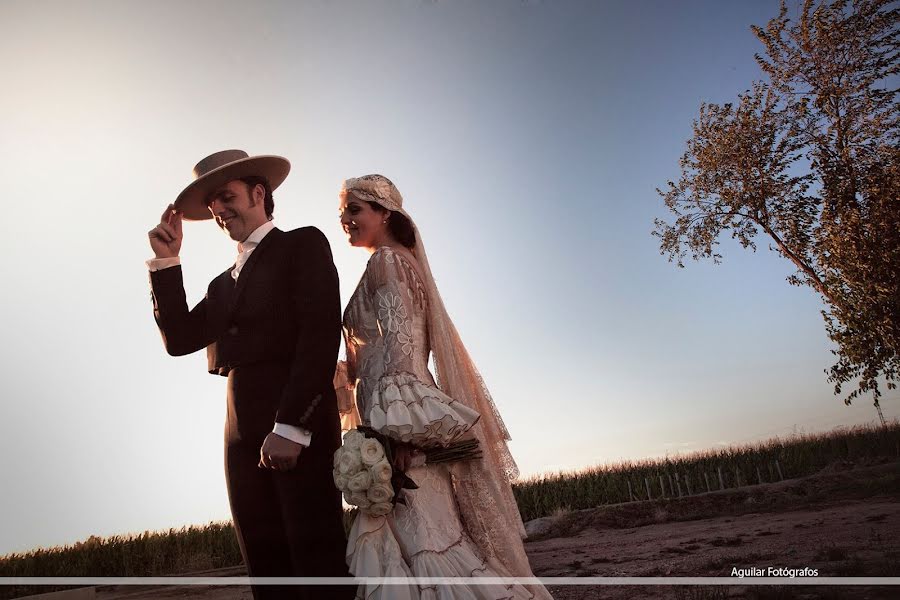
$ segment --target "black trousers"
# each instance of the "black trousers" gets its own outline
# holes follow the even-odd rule
[[[345,557],[346,539],[343,527],[341,497],[334,485],[331,472],[333,452],[341,442],[336,402],[324,398],[321,405],[324,426],[314,430],[310,447],[302,450],[296,469],[285,472],[259,468],[260,447],[273,426],[282,387],[287,375],[287,365],[262,364],[231,370],[228,381],[228,413],[225,430],[225,461],[227,485],[233,520],[246,567],[250,577],[348,577]],[[264,586],[252,586],[255,600],[352,598],[355,586]]]

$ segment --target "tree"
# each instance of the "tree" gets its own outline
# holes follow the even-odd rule
[[[755,239],[762,233],[771,241],[769,248],[793,263],[797,271],[787,278],[790,284],[810,287],[821,296],[827,308],[822,313],[829,338],[836,344],[837,362],[826,372],[837,396],[844,385],[858,378],[858,386],[843,399],[845,403],[870,390],[877,408],[881,394],[877,380],[883,376],[889,389],[895,389],[900,367],[900,112],[897,100],[899,10],[891,0],[805,2],[793,24],[784,0],[779,14],[763,28],[751,27],[766,49],[755,58],[769,80],[756,82],[732,104],[702,104],[682,159],[680,180],[658,191],[675,218],[673,224],[656,218],[653,234],[660,238],[660,252],[683,268],[683,258],[722,260],[715,248],[726,231],[744,247],[756,250]]]

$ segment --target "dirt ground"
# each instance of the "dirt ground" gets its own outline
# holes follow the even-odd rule
[[[537,576],[687,576],[730,577],[734,568],[777,567],[818,569],[818,576],[900,576],[900,463],[865,466],[842,463],[833,465],[815,476],[667,501],[637,502],[559,516],[545,539],[530,541],[527,546],[533,568]],[[567,586],[550,590],[558,600],[638,598],[657,599],[774,598],[900,598],[900,586],[809,587],[783,586],[779,588],[735,585],[699,588],[650,586],[593,587]]]
[[[836,464],[811,477],[704,494],[678,499],[636,502],[568,513],[542,520],[544,533],[525,544],[535,574],[540,577],[563,576],[701,576],[730,577],[733,568],[776,567],[817,569],[819,576],[854,576],[900,577],[900,461],[874,465]],[[556,600],[646,599],[713,600],[721,598],[772,599],[877,599],[900,598],[900,586],[742,586],[737,577],[733,586],[549,586]],[[196,598],[204,600],[252,600],[249,587],[184,587],[172,586],[163,588],[97,587],[96,600],[143,600],[177,598]],[[218,575],[243,576],[240,568],[218,571]]]

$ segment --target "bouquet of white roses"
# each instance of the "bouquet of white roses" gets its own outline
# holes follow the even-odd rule
[[[417,489],[418,485],[402,471],[393,467],[394,463],[393,456],[401,446],[410,446],[396,441],[366,426],[361,426],[345,433],[343,446],[334,453],[333,476],[336,487],[342,492],[347,503],[358,507],[361,511],[374,516],[387,515],[397,503],[406,504],[401,491],[405,489]],[[477,438],[452,443],[445,447],[428,448],[418,451],[423,464],[432,464],[480,459],[482,455]]]
[[[361,511],[374,516],[380,516],[388,514],[398,500],[397,494],[401,488],[415,489],[415,484],[401,473],[395,473],[391,465],[391,446],[389,440],[379,441],[380,436],[368,430],[373,435],[368,436],[358,429],[347,431],[344,437],[343,446],[334,453],[333,476],[336,487],[342,492],[347,503],[358,507]]]

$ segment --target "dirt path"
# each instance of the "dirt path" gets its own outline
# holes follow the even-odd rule
[[[610,530],[587,529],[571,537],[549,539],[529,544],[529,555],[537,576],[700,576],[729,577],[733,568],[767,567],[814,568],[822,576],[900,576],[897,559],[900,554],[900,504],[895,499],[875,498],[840,506],[824,506],[814,509],[724,517]],[[645,587],[633,595],[620,588],[567,587],[554,590],[554,597],[560,600],[580,598],[603,599],[636,597],[645,598],[676,598],[675,589]],[[841,595],[829,596],[828,588],[818,588],[818,594],[806,597],[898,598],[900,594],[900,586],[891,595],[875,596],[873,590],[855,591],[851,596],[843,587]],[[767,597],[748,589],[731,590],[731,597]],[[796,589],[795,594],[781,597],[803,597]]]
[[[819,576],[900,576],[900,462],[865,467],[842,463],[811,477],[678,499],[631,503],[570,513],[547,521],[544,537],[527,543],[526,547],[536,576],[731,576],[732,568],[777,567],[818,569]],[[735,586],[708,588],[645,586],[557,586],[549,588],[557,600],[644,599],[691,599],[745,598],[749,599],[824,598],[877,599],[900,598],[900,587],[770,587],[740,586],[737,578]],[[252,600],[248,587],[191,587],[169,586],[161,589],[97,588],[96,600],[194,598],[205,600]],[[217,572],[222,575],[242,575],[240,568]]]
[[[846,463],[832,466],[814,477],[666,501],[631,503],[561,516],[545,539],[528,543],[528,553],[537,576],[693,576],[730,577],[734,567],[746,569],[776,567],[817,569],[819,576],[900,576],[900,463],[860,468]],[[788,587],[778,589],[744,586],[699,589],[653,587],[598,587],[570,586],[553,589],[556,599],[682,598],[900,598],[900,586],[876,588]]]

